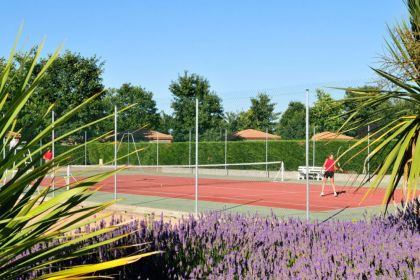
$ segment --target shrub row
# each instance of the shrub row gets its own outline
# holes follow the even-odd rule
[[[93,243],[109,239],[121,234],[128,234],[126,237],[98,249],[92,254],[88,254],[51,266],[50,270],[55,271],[74,265],[96,262],[102,262],[144,251],[160,251],[161,253],[124,267],[105,272],[119,279],[299,279],[418,279],[419,258],[418,253],[420,249],[419,238],[419,204],[417,200],[409,206],[406,211],[389,216],[374,217],[370,220],[352,221],[331,221],[309,223],[296,219],[284,220],[274,215],[266,217],[225,213],[221,212],[207,213],[197,218],[192,216],[183,218],[175,224],[159,220],[133,220],[114,232],[75,244],[72,249],[86,248]],[[83,230],[87,232],[104,228],[105,222],[87,227]],[[57,243],[37,245],[32,251],[38,251]],[[31,274],[25,279],[39,277],[43,272]],[[122,220],[112,219],[111,224],[118,224]],[[138,248],[140,243],[147,247]],[[64,255],[68,248],[63,248]]]
[[[286,170],[297,170],[298,166],[305,165],[305,141],[292,141],[282,140],[280,141],[268,141],[267,146],[268,151],[267,156],[267,161],[283,161],[285,165]],[[231,141],[227,143],[227,163],[236,163],[265,162],[266,158],[266,143],[263,141]],[[193,164],[195,159],[195,150],[194,143],[182,142],[177,142],[173,143],[159,143],[159,165],[178,164]],[[134,144],[121,143],[118,149],[119,164],[133,164],[154,165],[157,163],[157,143],[136,143],[136,149],[142,149],[138,154],[138,159],[136,154],[131,154],[128,158],[126,155],[134,150]],[[225,160],[225,142],[199,142],[199,164],[223,164]],[[322,166],[326,156],[330,153],[341,154],[355,142],[351,141],[346,142],[340,141],[319,141],[315,143],[315,166]],[[105,164],[113,161],[114,155],[114,145],[111,143],[98,143],[89,143],[87,160],[89,164],[98,164],[100,158]],[[346,161],[367,145],[362,145],[364,146],[346,156],[340,161],[345,169],[351,171],[362,171],[367,152],[364,151],[346,164]],[[73,155],[72,164],[84,164],[84,149],[79,149],[81,150]],[[313,144],[311,140],[310,145],[310,164],[313,165]],[[59,146],[56,153],[59,154],[71,146]],[[371,162],[371,171],[378,165],[374,162]],[[382,157],[378,157],[375,162],[381,161]],[[276,165],[272,168],[278,168]]]

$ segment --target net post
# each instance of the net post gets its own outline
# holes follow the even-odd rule
[[[313,139],[312,138],[313,142],[313,165],[315,168],[315,158],[316,160],[315,153],[316,152],[315,145],[315,136],[314,138],[315,132],[315,125],[313,128],[313,137],[312,135]]]
[[[52,159],[55,160],[55,125],[54,127],[55,121],[55,114],[54,109],[51,113],[52,121]],[[52,180],[52,184],[53,198],[55,195],[55,166],[54,168],[55,163],[54,162],[52,173],[53,175]]]
[[[309,89],[306,89],[306,130],[306,139],[305,143],[306,165],[306,218],[308,223],[309,221]]]
[[[199,113],[198,106],[198,98],[195,99],[196,103],[196,111],[195,128],[196,132],[195,139],[195,211],[196,217],[198,214],[198,111]]]
[[[117,107],[115,104],[114,109],[114,170],[117,170],[117,122],[118,116]],[[114,176],[114,200],[118,199],[117,198],[117,174],[115,171]]]
[[[84,146],[84,163],[86,167],[87,165],[87,131],[84,132],[85,135],[84,140],[85,140],[84,143],[85,141]]]
[[[282,160],[281,165],[281,180],[283,183],[284,179],[284,163]]]
[[[66,174],[66,189],[69,190],[70,188],[70,165],[67,165]]]

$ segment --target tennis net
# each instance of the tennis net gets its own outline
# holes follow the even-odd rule
[[[202,164],[197,166],[199,178],[209,178],[235,180],[268,181],[283,181],[284,177],[284,163],[281,161],[274,161],[270,162],[239,163],[217,164]],[[137,175],[146,177],[149,176],[157,177],[160,176],[193,177],[195,177],[196,165],[120,165],[117,167],[126,167],[116,176]],[[112,165],[73,165],[66,169],[63,168],[61,173],[69,173],[69,175],[76,177],[83,177],[93,175],[116,167]]]

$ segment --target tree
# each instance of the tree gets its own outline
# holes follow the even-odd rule
[[[278,127],[278,131],[282,138],[283,139],[305,139],[305,123],[306,109],[304,104],[300,102],[295,102],[293,101],[289,103],[288,107],[282,115],[280,119]]]
[[[340,116],[343,112],[343,106],[335,102],[335,101],[330,94],[320,89],[316,90],[317,99],[310,111],[310,120],[312,125],[315,126],[318,132],[329,131],[335,131],[339,129],[342,125],[344,121]]]
[[[249,110],[249,117],[248,115],[249,123],[249,128],[252,128],[264,131],[268,129],[269,132],[274,132],[275,121],[279,115],[274,112],[275,107],[276,103],[271,102],[270,96],[265,93],[259,93],[256,98],[251,98],[251,106]]]
[[[43,81],[37,94],[39,98],[46,100],[50,103],[56,103],[55,110],[57,114],[65,112],[81,103],[85,99],[95,94],[104,90],[104,86],[102,82],[103,67],[104,63],[95,56],[89,57],[84,57],[77,53],[67,51],[55,61],[48,70],[45,80]],[[82,124],[103,116],[101,110],[101,106],[97,103],[104,97],[101,95],[98,100],[67,122],[66,128],[73,128],[78,127]],[[45,60],[40,63],[44,64]]]
[[[229,112],[225,113],[225,120],[224,118],[225,123],[225,127],[228,131],[229,134],[234,133],[241,130],[246,129],[251,127],[250,113],[250,109],[246,111],[234,112]]]
[[[223,110],[220,99],[214,92],[210,91],[210,84],[206,79],[196,74],[188,74],[188,72],[184,72],[183,76],[179,76],[177,81],[172,81],[169,87],[169,89],[173,95],[173,98],[171,106],[174,110],[173,133],[175,140],[182,141],[188,140],[188,134],[190,129],[194,129],[195,125],[195,98],[198,98],[199,102],[199,131],[201,139],[215,139],[220,133],[220,128],[223,123]]]
[[[406,0],[410,16],[409,23],[398,24],[391,32],[391,41],[387,42],[388,50],[388,56],[392,58],[400,68],[373,69],[380,77],[388,82],[392,86],[382,89],[346,89],[353,94],[354,98],[343,99],[343,103],[353,103],[353,109],[347,112],[347,125],[343,128],[356,130],[361,125],[357,118],[363,113],[369,110],[398,99],[411,104],[413,112],[405,111],[401,112],[393,110],[384,117],[376,118],[371,116],[375,114],[370,112],[365,119],[372,120],[377,124],[382,122],[372,134],[375,140],[370,142],[371,146],[377,145],[368,155],[368,160],[374,160],[381,156],[385,157],[378,168],[373,172],[374,178],[365,177],[363,184],[369,183],[371,189],[377,188],[385,176],[389,176],[384,201],[388,204],[392,199],[398,187],[401,183],[406,207],[411,200],[416,198],[416,192],[420,175],[420,81],[419,77],[420,67],[418,52],[412,50],[419,50],[420,44],[420,3],[416,0]],[[364,143],[368,137],[364,137],[347,150],[342,156]],[[402,34],[412,39],[406,41],[401,35],[394,34]]]
[[[10,64],[5,58],[0,58],[0,71],[8,71],[11,78],[6,80],[5,89],[9,94],[7,98],[7,101],[4,105],[4,109],[7,110],[8,106],[12,106],[12,103],[17,94],[22,90],[22,85],[26,79],[26,73],[32,73],[27,83],[31,83],[38,74],[42,68],[39,62],[35,64],[34,68],[31,71],[32,63],[38,50],[38,47],[34,47],[27,52],[21,52],[14,54],[13,59]],[[40,131],[36,124],[46,122],[43,118],[39,116],[38,112],[42,109],[44,112],[48,107],[48,103],[41,99],[37,99],[34,93],[29,100],[19,113],[16,124],[16,130],[21,130],[22,135],[33,135]]]
[[[172,134],[173,122],[173,118],[171,115],[167,114],[163,111],[162,110],[159,116],[160,116],[159,127],[159,131],[168,134]]]
[[[239,130],[240,130],[240,112],[226,112],[225,115],[224,119],[224,123],[225,129],[227,129],[229,134],[233,133]]]
[[[247,129],[251,127],[251,118],[250,114],[251,114],[250,110],[246,110],[248,111],[243,111],[239,112],[238,117],[238,130],[242,130]]]
[[[24,110],[20,112],[20,117],[18,121],[18,127],[23,128],[23,133],[30,137],[34,135],[39,131],[38,127],[32,124],[39,123],[43,125],[51,123],[51,116],[43,117],[39,116],[38,112],[47,110],[50,105],[55,104],[53,109],[58,117],[78,105],[84,100],[105,89],[102,83],[103,63],[96,56],[88,57],[84,57],[79,54],[66,51],[64,54],[56,58],[45,74],[43,79],[39,84]],[[78,127],[84,123],[97,119],[104,116],[103,108],[101,103],[102,95],[99,98],[88,105],[86,109],[81,111],[70,119],[60,129],[68,129]],[[33,59],[38,47],[35,47],[29,53],[17,55],[15,59],[17,68],[23,66],[22,69],[29,69],[30,63]],[[50,59],[47,57],[36,63],[30,80],[31,82]],[[25,77],[19,77],[14,80],[19,84],[22,83]],[[99,126],[97,123],[90,128],[91,131],[97,130]]]
[[[134,106],[118,115],[118,123],[119,131],[129,131],[133,132],[142,128],[151,129],[157,129],[159,126],[160,117],[157,111],[156,103],[153,99],[153,93],[139,86],[134,86],[128,83],[124,83],[119,89],[110,89],[107,94],[106,99],[108,99],[106,102],[111,105],[111,113],[115,105],[119,108],[123,108],[135,104]]]
[[[246,111],[236,112],[229,112],[225,114],[225,120],[226,126],[229,132],[230,133],[245,129],[251,128],[263,131],[267,129],[271,133],[273,133],[275,129],[275,122],[279,114],[274,112],[275,107],[275,103],[273,103],[268,95],[264,93],[259,93],[256,98],[251,98],[251,107]]]

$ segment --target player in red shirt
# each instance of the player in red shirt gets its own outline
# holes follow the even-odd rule
[[[336,167],[336,161],[334,160],[334,156],[331,152],[327,158],[324,163],[323,165],[324,173],[324,177],[322,183],[321,197],[322,196],[324,196],[324,191],[325,183],[329,177],[334,193],[335,198],[338,195],[335,188],[334,179],[334,174],[335,170],[340,169]]]
[[[51,160],[52,160],[53,155],[51,150],[49,149],[44,153],[43,158],[46,162],[47,162]]]

